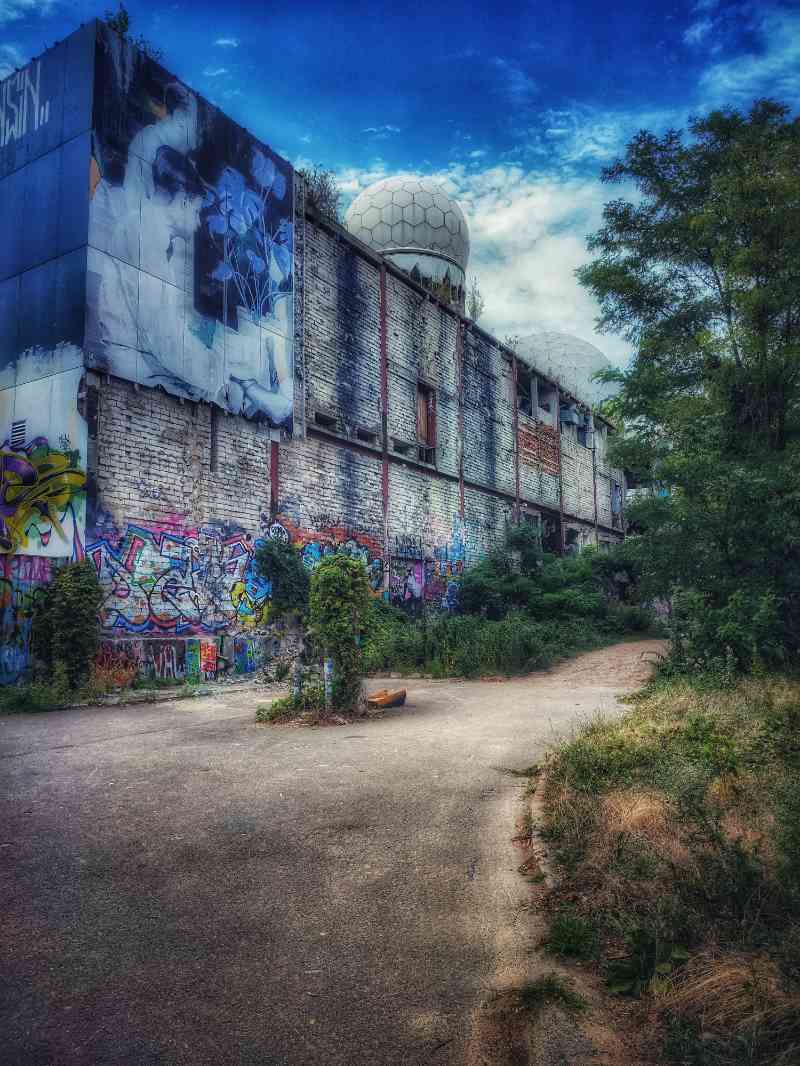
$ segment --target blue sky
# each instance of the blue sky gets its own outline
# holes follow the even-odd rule
[[[164,64],[296,164],[321,163],[337,172],[346,202],[373,179],[398,172],[433,174],[458,197],[469,217],[473,246],[471,264],[487,299],[483,324],[501,336],[555,328],[597,343],[613,360],[623,362],[629,353],[622,339],[594,334],[595,305],[574,281],[573,269],[586,259],[584,235],[598,226],[603,202],[618,192],[600,185],[598,175],[637,129],[684,125],[687,116],[715,106],[747,106],[758,95],[772,95],[800,108],[800,2],[617,2],[461,3],[400,10],[400,5],[306,2],[302,5],[222,4],[200,0],[160,5],[130,0],[133,28],[163,48]],[[82,0],[0,0],[0,76],[105,9]]]

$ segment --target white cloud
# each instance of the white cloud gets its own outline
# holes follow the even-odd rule
[[[0,0],[0,26],[27,18],[32,15],[38,15],[43,18],[50,15],[56,5],[56,0]]]
[[[310,143],[312,139],[311,134],[305,134],[301,136],[300,135],[299,140],[303,143]]]
[[[239,46],[239,41],[237,38],[227,37],[220,37],[215,40],[214,44],[219,47],[236,48]]]
[[[684,44],[693,45],[698,45],[706,38],[711,31],[714,25],[713,19],[707,18],[702,18],[690,24],[684,32],[683,37]]]
[[[514,104],[525,104],[538,92],[538,85],[519,65],[502,57],[496,56],[490,60],[491,65],[498,71],[501,77],[501,90]]]
[[[214,78],[221,76],[227,73],[227,68],[222,67],[214,68],[209,67],[203,71],[203,75],[207,77]]]
[[[767,95],[797,105],[800,100],[800,12],[786,8],[773,7],[759,12],[754,18],[752,27],[759,39],[760,48],[711,65],[702,74],[699,87],[703,106],[743,105],[760,95]]]
[[[470,151],[469,156],[470,158],[475,159],[481,158],[487,154],[486,150],[480,149]]]
[[[370,134],[379,139],[384,139],[389,136],[400,133],[401,129],[395,125],[386,124],[382,125],[366,127],[360,132]]]
[[[13,44],[4,44],[0,46],[0,80],[4,79],[18,69],[26,65],[27,59],[17,46]]]

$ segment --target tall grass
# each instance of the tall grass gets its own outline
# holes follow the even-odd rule
[[[553,753],[542,782],[546,832],[562,864],[563,880],[552,894],[553,944],[588,943],[611,991],[643,998],[660,1012],[664,1045],[661,1062],[722,1065],[800,1063],[800,709],[800,681],[772,678],[750,678],[715,688],[707,682],[660,680],[632,700],[630,711],[622,719],[589,721]]]

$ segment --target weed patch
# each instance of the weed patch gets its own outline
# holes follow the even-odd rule
[[[551,973],[525,985],[518,991],[519,1005],[524,1009],[530,1011],[537,1011],[549,1004],[554,1004],[575,1012],[579,1012],[585,1009],[586,1005],[585,1001],[573,988],[569,981],[555,973]]]
[[[644,999],[662,1016],[663,1062],[762,1066],[800,1061],[800,747],[800,681],[777,677],[743,678],[723,686],[662,677],[627,702],[629,709],[620,720],[589,722],[548,758],[543,778],[544,834],[553,842],[564,877],[549,899],[550,929],[544,946],[561,956],[594,960],[610,991]]]

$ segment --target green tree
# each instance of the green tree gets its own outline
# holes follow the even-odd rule
[[[603,227],[588,240],[598,258],[578,271],[579,280],[600,300],[600,328],[623,334],[636,348],[629,370],[606,374],[622,386],[610,413],[625,425],[625,433],[613,448],[614,456],[646,486],[668,486],[668,495],[647,498],[627,510],[639,535],[630,550],[639,557],[641,586],[664,596],[676,586],[699,594],[692,601],[706,629],[703,654],[732,647],[742,667],[755,656],[787,654],[800,648],[800,122],[782,104],[760,99],[746,115],[733,110],[712,112],[689,123],[689,137],[673,129],[660,138],[642,130],[628,146],[625,156],[602,174],[606,183],[631,182],[639,192],[637,200],[615,199],[605,206]],[[739,623],[755,615],[773,620],[753,647],[741,639]]]
[[[322,559],[312,572],[309,602],[310,633],[323,655],[333,661],[333,705],[346,711],[355,709],[360,699],[362,678],[362,661],[360,641],[363,634],[371,601],[367,571],[362,561],[338,553]]]

